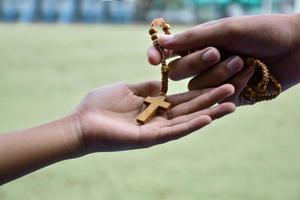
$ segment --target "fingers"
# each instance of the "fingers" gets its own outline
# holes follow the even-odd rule
[[[221,102],[223,100],[227,97],[231,96],[234,92],[234,89],[232,85],[226,84],[201,95],[200,96],[189,101],[178,105],[172,108],[168,113],[168,114],[169,119],[176,118],[174,117],[190,114],[210,107],[217,103]]]
[[[229,114],[235,111],[235,107],[234,104],[230,103],[224,103],[214,107],[199,111],[200,112],[193,113],[189,115],[179,117],[174,119],[170,121],[170,126],[163,128],[162,128],[160,133],[156,138],[156,144],[159,144],[178,139],[187,135],[197,130],[202,128],[207,125],[211,123],[212,120],[217,119],[224,116]]]
[[[161,83],[158,81],[147,81],[149,82],[144,82],[132,84],[128,84],[129,89],[136,95],[142,97],[152,96],[156,96],[160,93]]]
[[[155,144],[161,144],[169,141],[178,139],[187,135],[197,130],[202,128],[207,125],[211,123],[211,121],[210,117],[203,115],[204,116],[200,116],[191,120],[186,120],[188,121],[179,124],[167,127],[162,128],[159,135],[156,138]]]
[[[192,113],[187,115],[181,116],[179,116],[170,120],[170,125],[173,126],[196,118],[202,116],[208,116],[213,120],[218,119],[224,116],[234,112],[236,108],[234,104],[230,102],[226,102],[215,106],[213,107],[204,109],[197,112]]]
[[[147,52],[148,62],[153,65],[159,65],[161,62],[161,56],[159,51],[153,46],[151,46],[148,50]],[[169,50],[165,50],[165,54],[167,58],[171,58],[172,57],[177,55],[173,52],[174,51]]]
[[[238,106],[240,105],[251,104],[251,102],[247,101],[244,99],[240,98],[240,96],[242,92],[253,75],[255,70],[254,69],[253,67],[250,67],[246,68],[230,79],[229,80],[228,82],[232,84],[234,86],[235,90],[235,94],[225,99],[224,101],[232,102],[236,105]],[[244,101],[241,101],[242,100]]]
[[[217,119],[235,111],[235,104],[227,102],[210,108],[201,109],[201,107],[191,105],[192,109],[187,112],[182,111],[178,112],[178,116],[174,115],[172,119],[159,125],[157,125],[161,123],[153,123],[159,127],[149,129],[150,124],[140,127],[140,129],[143,129],[143,133],[139,140],[140,148],[144,148],[163,143],[183,137],[211,123],[212,119]],[[212,105],[224,98],[228,95],[233,93],[233,87],[229,85],[225,85],[220,87],[205,94],[211,93],[203,99],[207,99],[204,104],[208,105]],[[191,101],[184,104],[191,104],[192,100]],[[201,99],[195,98],[196,99],[201,102]]]
[[[206,110],[204,110],[203,114],[207,113],[207,115],[211,117],[214,120],[221,118],[225,116],[234,112],[235,112],[236,108],[236,107],[233,103],[229,102],[225,102],[227,103],[223,103],[211,108],[209,108]],[[200,114],[200,110],[197,114],[196,112],[195,115]]]
[[[230,27],[226,26],[226,22],[220,22],[207,26],[202,26],[200,25],[192,28],[184,32],[174,35],[162,35],[158,40],[161,45],[166,48],[172,50],[176,51],[181,50],[202,49],[209,46],[214,46],[218,47],[223,48],[229,45],[230,41],[236,36],[230,31]]]
[[[227,21],[231,21],[229,20],[233,18],[231,17],[226,17],[228,18],[223,18],[215,20],[213,20],[200,24],[199,26],[203,27],[207,27],[218,24],[219,23]]]
[[[240,57],[236,56],[234,56],[218,64],[214,67],[201,74],[200,74],[192,79],[189,83],[189,89],[192,90],[211,87],[215,87],[220,85],[226,81],[227,80],[231,78],[242,69],[244,65],[243,61]]]
[[[181,33],[173,35],[164,35],[160,36],[158,40],[159,44],[172,52],[179,51],[192,50],[196,50],[203,49],[210,46],[213,46],[224,49],[232,49],[236,45],[238,45],[238,40],[240,35],[244,35],[243,32],[244,28],[242,25],[245,23],[236,23],[237,20],[233,20],[233,18],[227,18],[216,21],[213,21],[198,25]],[[161,58],[158,51],[152,46],[148,51],[148,59],[150,64],[157,65],[160,63]],[[170,53],[168,57],[174,53]]]
[[[211,87],[210,89],[194,90],[182,93],[171,95],[167,97],[168,102],[169,102],[173,105],[171,106],[175,106],[191,100],[213,89]]]
[[[159,51],[154,47],[153,46],[149,48],[147,52],[148,62],[153,65],[157,65],[160,64],[161,60],[161,56]]]
[[[267,21],[266,19],[257,17],[229,17],[231,18],[226,18],[201,24],[181,33],[173,35],[163,35],[157,39],[160,45],[168,49],[175,51],[182,51],[187,50],[202,49],[209,46],[214,46],[218,48],[239,53],[248,52],[249,46],[254,45],[246,39],[252,36],[250,35],[257,35],[258,26],[265,23],[259,21]],[[261,26],[265,27],[266,25]]]
[[[178,80],[193,76],[202,72],[215,64],[219,62],[221,57],[219,52],[216,48],[210,47],[200,51],[197,51],[182,58],[177,59],[169,64],[169,66],[171,69],[169,77],[174,80]]]

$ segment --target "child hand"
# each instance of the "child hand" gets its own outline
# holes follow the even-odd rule
[[[234,88],[230,85],[224,85],[215,89],[197,90],[181,94],[172,95],[168,97],[168,101],[174,106],[166,114],[158,115],[152,118],[146,125],[140,126],[136,123],[136,117],[143,109],[143,102],[145,97],[159,95],[160,89],[160,82],[146,82],[137,84],[127,84],[121,83],[110,85],[91,91],[73,113],[61,119],[57,120],[38,126],[5,134],[0,134],[0,181],[0,185],[7,182],[54,163],[67,159],[78,157],[89,153],[109,151],[117,151],[149,147],[155,145],[180,138],[207,125],[213,120],[228,114],[235,110],[235,106],[231,103],[225,103],[212,107],[215,104],[234,93]]]
[[[173,106],[166,114],[154,116],[147,124],[141,126],[136,123],[136,118],[143,109],[143,101],[146,96],[159,96],[160,88],[160,83],[155,81],[135,84],[131,84],[119,83],[99,88],[92,91],[85,97],[74,113],[79,119],[81,130],[78,134],[82,144],[81,151],[83,154],[101,151],[115,151],[144,148],[180,138],[207,125],[213,120],[233,112],[236,107],[231,103],[225,103],[212,107],[212,106],[233,94],[234,90],[231,85],[224,85],[214,89],[199,90],[168,96],[168,100]]]

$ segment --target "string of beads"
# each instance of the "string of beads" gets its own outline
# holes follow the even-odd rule
[[[161,72],[162,76],[161,85],[161,95],[166,95],[168,90],[168,78],[170,69],[166,62],[167,57],[165,51],[165,50],[158,42],[158,31],[156,27],[159,26],[160,26],[165,34],[169,35],[171,34],[170,29],[171,28],[169,24],[168,24],[161,18],[157,18],[152,21],[150,30],[149,31],[150,36],[151,34],[151,39],[153,42],[154,47],[160,52],[161,56]]]
[[[241,95],[248,100],[252,102],[256,102],[265,101],[271,100],[277,97],[281,93],[282,89],[281,85],[274,76],[268,69],[266,65],[258,59],[250,58],[245,58],[245,67],[252,67],[255,69],[255,73],[244,89]],[[168,77],[170,69],[166,62],[167,56],[164,47],[160,46],[158,42],[158,31],[156,27],[160,26],[165,34],[169,35],[171,34],[170,29],[170,25],[165,22],[163,18],[157,18],[152,21],[149,33],[153,42],[154,47],[160,52],[161,56],[161,68],[162,80],[161,95],[166,95],[168,90]],[[194,52],[193,50],[189,51],[185,51],[175,52],[179,55],[184,56]]]
[[[265,101],[271,100],[275,98],[280,94],[282,90],[282,86],[281,85],[274,76],[268,69],[268,68],[264,63],[257,59],[251,58],[247,58],[246,61],[245,65],[249,67],[254,67],[255,71],[254,75],[252,77],[243,91],[242,95],[247,99],[252,102],[256,102]],[[270,85],[272,88],[267,87]],[[272,90],[271,92],[269,91]]]

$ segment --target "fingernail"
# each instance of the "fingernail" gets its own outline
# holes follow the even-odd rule
[[[163,35],[159,37],[159,43],[164,44],[169,42],[173,40],[174,38],[174,36],[172,35]]]
[[[242,69],[244,64],[242,59],[238,56],[235,56],[231,58],[227,64],[227,68],[231,71],[233,72],[237,72],[241,70]]]
[[[220,55],[216,49],[212,48],[208,50],[203,54],[202,59],[206,62],[213,62],[218,61],[218,60],[220,57]]]

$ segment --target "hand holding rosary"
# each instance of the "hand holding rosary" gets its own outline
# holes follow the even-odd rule
[[[165,34],[170,35],[170,25],[165,22],[163,18],[157,18],[152,21],[149,33],[153,42],[154,47],[158,50],[161,55],[161,72],[162,76],[161,83],[161,94],[157,97],[147,97],[144,102],[148,106],[137,118],[137,122],[140,124],[144,124],[152,118],[156,114],[157,110],[167,110],[171,108],[171,104],[165,100],[168,98],[166,97],[168,89],[168,77],[170,69],[166,62],[167,57],[166,55],[165,48],[159,45],[158,40],[158,31],[156,27],[160,26]],[[244,58],[246,68],[247,67],[252,67],[255,69],[255,73],[246,86],[241,94],[241,96],[254,103],[256,102],[265,101],[271,100],[275,98],[281,93],[282,89],[281,85],[270,71],[266,65],[258,59],[250,58]],[[180,52],[175,52],[179,55],[188,55],[194,51],[182,51]]]

